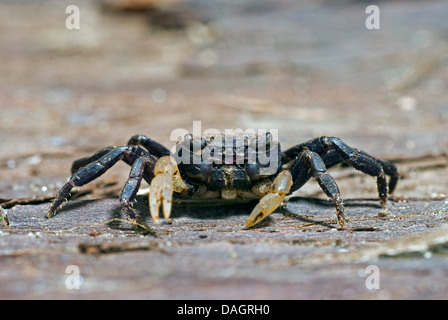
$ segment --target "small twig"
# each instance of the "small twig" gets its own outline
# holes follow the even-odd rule
[[[167,252],[159,247],[158,243],[144,241],[146,242],[130,242],[122,243],[118,242],[114,243],[79,243],[78,248],[81,253],[92,254],[104,254],[124,252],[131,251],[144,251],[153,250],[165,253]]]
[[[0,203],[2,203],[2,207],[6,209],[9,208],[13,207],[16,205],[35,204],[39,204],[47,202],[54,198],[54,196],[35,196],[27,198],[6,199],[0,199]]]
[[[118,218],[114,218],[103,222],[104,224],[108,224],[115,221],[129,223],[134,227],[135,227],[137,231],[145,232],[143,233],[145,234],[149,234],[156,237],[157,235],[153,229],[154,228],[149,227],[147,224],[138,222],[138,221],[131,222],[128,220]]]

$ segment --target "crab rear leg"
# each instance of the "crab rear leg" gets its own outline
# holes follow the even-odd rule
[[[267,194],[263,196],[259,202],[253,210],[249,217],[246,221],[246,227],[250,227],[258,223],[264,219],[281,205],[284,199],[289,192],[291,188],[292,184],[292,177],[289,171],[282,171],[275,179],[272,184]]]
[[[154,167],[154,174],[155,176],[150,185],[149,202],[150,212],[153,220],[157,223],[159,223],[159,209],[162,204],[163,214],[165,219],[169,218],[171,213],[173,192],[181,193],[185,193],[189,192],[191,188],[183,181],[176,163],[174,159],[170,156],[165,156],[158,159]]]
[[[75,171],[70,179],[60,190],[48,210],[47,214],[47,218],[51,218],[55,215],[57,210],[61,205],[69,196],[70,192],[73,188],[82,186],[94,180],[106,172],[111,167],[120,160],[121,160],[126,153],[132,152],[129,147],[108,147],[100,151],[92,157],[93,161]],[[81,159],[82,161],[87,162],[87,160]]]

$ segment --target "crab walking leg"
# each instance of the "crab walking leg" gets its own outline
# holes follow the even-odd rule
[[[291,173],[293,177],[293,185],[292,192],[299,189],[302,186],[313,176],[316,180],[326,195],[333,200],[338,221],[341,227],[343,227],[346,221],[343,204],[338,186],[336,182],[327,171],[327,169],[324,160],[316,153],[307,149],[306,149],[297,157],[291,169]]]
[[[169,219],[171,212],[173,191],[179,193],[183,193],[189,190],[181,176],[175,161],[171,156],[166,156],[159,158],[154,167],[154,174],[155,176],[150,185],[149,202],[150,212],[153,219],[156,223],[159,223],[159,209],[162,204],[163,214],[165,219]]]
[[[281,205],[284,199],[289,192],[291,188],[292,184],[292,177],[289,171],[284,170],[275,179],[272,184],[270,189],[266,195],[261,198],[259,202],[253,210],[249,217],[246,221],[246,227],[250,227],[258,223],[264,219]]]
[[[134,162],[128,179],[125,185],[122,190],[119,198],[122,205],[122,211],[125,215],[128,220],[133,224],[137,224],[137,217],[132,207],[134,201],[142,180],[144,176],[146,168],[152,169],[151,167],[155,162],[154,158],[149,155],[137,158]]]
[[[94,180],[106,172],[111,167],[120,160],[122,159],[125,154],[131,152],[131,148],[126,146],[127,147],[119,147],[108,149],[109,151],[94,161],[80,168],[74,173],[70,179],[59,191],[55,199],[50,206],[47,213],[47,218],[51,218],[55,215],[57,210],[61,205],[69,196],[70,192],[73,188],[82,186]]]

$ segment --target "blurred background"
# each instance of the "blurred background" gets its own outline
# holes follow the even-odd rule
[[[337,136],[351,145],[383,158],[397,161],[406,179],[399,183],[397,194],[410,197],[443,197],[446,193],[447,177],[439,173],[446,168],[448,105],[448,3],[444,1],[376,1],[380,14],[380,29],[369,30],[366,26],[368,1],[228,0],[70,0],[0,1],[0,199],[53,195],[67,177],[73,160],[86,156],[105,146],[125,144],[133,134],[145,134],[171,148],[170,133],[177,128],[192,130],[193,121],[201,121],[202,128],[278,129],[283,148],[323,135]],[[65,23],[72,23],[71,11],[65,12],[69,4],[79,7],[79,29],[68,29]],[[129,173],[129,168],[121,164],[107,176],[120,182]],[[356,196],[366,190],[343,186],[345,196]],[[302,191],[304,195],[321,193],[318,185],[312,183]],[[375,184],[365,183],[368,193],[375,192]],[[359,175],[355,183],[371,178]],[[410,161],[414,163],[412,170],[405,164]]]

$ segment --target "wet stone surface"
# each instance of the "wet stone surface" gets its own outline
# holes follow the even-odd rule
[[[220,208],[218,215],[211,214],[209,208],[189,208],[175,207],[171,224],[153,225],[152,233],[138,232],[123,219],[117,198],[70,201],[57,216],[49,220],[43,217],[48,205],[17,205],[8,212],[10,227],[2,228],[0,252],[2,264],[2,296],[12,298],[39,298],[44,291],[47,298],[144,298],[171,299],[248,298],[271,299],[322,298],[444,298],[447,287],[440,277],[446,273],[446,250],[428,249],[425,245],[434,243],[430,234],[446,221],[448,206],[447,200],[392,202],[387,217],[378,217],[381,208],[372,200],[346,200],[349,222],[344,230],[335,225],[334,209],[327,203],[318,199],[291,199],[284,213],[276,212],[257,228],[245,229],[244,224],[247,214],[239,207]],[[66,268],[69,264],[78,266],[83,278],[81,288],[75,292],[65,286]],[[381,290],[368,290],[365,285],[366,267],[373,264],[381,269]],[[396,248],[396,240],[410,238],[420,234],[417,249],[412,241],[399,247],[391,256],[387,248]],[[136,211],[148,218],[147,207],[141,202]],[[319,285],[323,281],[327,287],[323,292]],[[421,273],[425,273],[425,281],[419,277]],[[402,280],[411,282],[403,287]],[[446,236],[441,247],[446,245]]]

